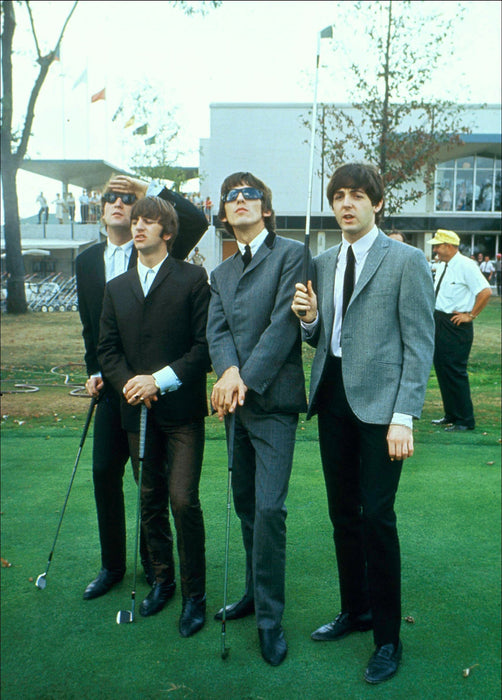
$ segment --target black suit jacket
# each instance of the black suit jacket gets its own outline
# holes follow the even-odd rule
[[[206,336],[207,312],[210,293],[206,271],[201,267],[177,260],[169,256],[159,269],[148,295],[144,297],[137,270],[132,269],[110,281],[106,286],[97,352],[99,363],[107,379],[121,396],[124,386],[130,378],[138,374],[151,374],[167,365],[171,367],[183,385],[178,389],[167,393],[154,402],[151,411],[157,422],[161,425],[187,423],[207,416],[206,375],[210,368]],[[131,406],[122,398],[122,423],[126,430],[137,430],[139,423],[139,406]]]
[[[99,337],[99,326],[106,280],[105,276],[104,253],[106,242],[94,245],[82,252],[76,259],[76,277],[79,311],[83,328],[82,332],[85,348],[85,361],[88,374],[95,374],[101,370],[97,357],[96,351]],[[175,258],[183,260],[198,242],[208,227],[208,223],[204,214],[187,199],[181,195],[164,187],[159,196],[173,205],[177,212],[179,223],[178,235],[173,245],[171,255]],[[137,255],[134,247],[130,257],[129,268],[136,267]]]

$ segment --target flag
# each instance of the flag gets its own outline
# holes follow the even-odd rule
[[[60,61],[61,57],[60,50],[60,44],[58,44],[54,52],[54,56],[53,60],[56,61]]]
[[[91,96],[91,103],[97,102],[97,101],[106,99],[105,91],[105,87],[103,89],[96,93]]]
[[[86,68],[75,82],[72,89],[75,89],[81,84],[85,81],[87,81],[87,68]]]
[[[148,128],[148,124],[146,123],[138,127],[133,131],[133,135],[146,135],[147,133]]]
[[[147,146],[155,144],[156,140],[156,135],[144,140],[145,145],[147,145]]]
[[[115,122],[118,117],[122,114],[123,110],[123,104],[121,103],[115,112],[112,118],[112,122]]]
[[[124,129],[129,127],[133,125],[135,121],[135,116],[133,115],[124,125]]]
[[[329,26],[323,29],[320,34],[321,38],[333,38],[333,27],[334,26],[330,25]]]

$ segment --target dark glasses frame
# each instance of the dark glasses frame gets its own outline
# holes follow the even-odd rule
[[[263,199],[264,195],[263,191],[253,187],[245,187],[241,188],[236,188],[230,189],[227,193],[222,196],[222,200],[224,203],[231,202],[236,200],[241,193],[245,200],[254,200]]]
[[[112,204],[116,202],[116,200],[120,198],[123,204],[128,205],[134,204],[137,199],[136,195],[133,193],[119,193],[110,191],[112,192],[107,192],[102,195],[103,200],[108,203]]]

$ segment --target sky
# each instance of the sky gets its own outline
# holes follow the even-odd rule
[[[185,15],[180,8],[162,0],[132,2],[81,0],[66,30],[61,50],[61,60],[52,67],[38,101],[29,152],[32,158],[101,158],[125,168],[122,138],[126,116],[111,121],[122,100],[148,82],[157,90],[180,127],[178,163],[184,165],[198,165],[199,139],[210,135],[210,104],[224,102],[312,102],[318,32],[331,23],[334,27],[334,40],[323,40],[319,76],[319,101],[346,102],[351,100],[350,60],[368,60],[363,29],[353,18],[352,2],[308,1],[259,1],[225,0],[219,8],[210,10],[206,15]],[[446,39],[441,69],[427,88],[431,95],[471,103],[501,103],[500,49],[501,5],[496,1],[461,2],[466,17]],[[33,44],[25,8],[16,6],[15,104],[17,117],[20,123],[33,82]],[[35,0],[31,4],[42,52],[53,48],[72,2]],[[59,189],[58,183],[20,172],[20,216],[32,215],[37,209],[34,199],[42,188],[51,201]],[[449,15],[457,12],[457,3],[413,1],[414,10],[425,12],[432,8]],[[90,96],[105,88],[107,98],[91,104]]]

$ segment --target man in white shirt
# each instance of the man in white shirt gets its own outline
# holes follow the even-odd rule
[[[485,307],[491,296],[489,284],[476,263],[459,252],[460,239],[456,233],[448,230],[438,229],[433,238],[427,242],[433,246],[433,253],[438,256],[440,261],[436,271],[435,282],[435,337],[434,366],[438,380],[444,408],[444,416],[431,422],[436,425],[444,426],[448,432],[473,430],[476,426],[467,370],[468,360],[473,341],[473,321]]]
[[[206,375],[210,367],[206,337],[207,309],[210,298],[206,270],[174,258],[169,252],[177,233],[178,223],[174,207],[158,197],[147,197],[134,204],[131,213],[131,228],[138,257],[138,265],[110,281],[105,290],[97,355],[104,375],[121,397],[121,423],[128,436],[129,448],[134,467],[138,469],[139,406],[143,401],[149,410],[148,415],[141,498],[142,526],[155,579],[150,592],[140,605],[140,614],[146,617],[159,613],[173,596],[176,588],[172,535],[169,520],[169,504],[176,526],[182,597],[182,611],[178,626],[181,636],[188,637],[200,630],[205,622],[205,583],[204,524],[199,498],[199,487],[204,445],[204,419],[207,414]]]
[[[327,188],[328,199],[342,232],[342,243],[314,259],[313,282],[297,283],[292,308],[301,320],[307,342],[317,348],[312,365],[308,419],[317,412],[320,448],[334,537],[340,584],[341,611],[334,620],[312,632],[314,641],[336,641],[353,632],[373,629],[375,647],[363,677],[372,685],[390,679],[398,669],[403,649],[399,636],[401,616],[400,553],[394,506],[403,461],[414,454],[412,420],[421,414],[433,354],[433,290],[431,273],[423,252],[388,237],[376,227],[382,216],[384,200],[383,180],[376,168],[365,163],[349,163],[336,169]]]

